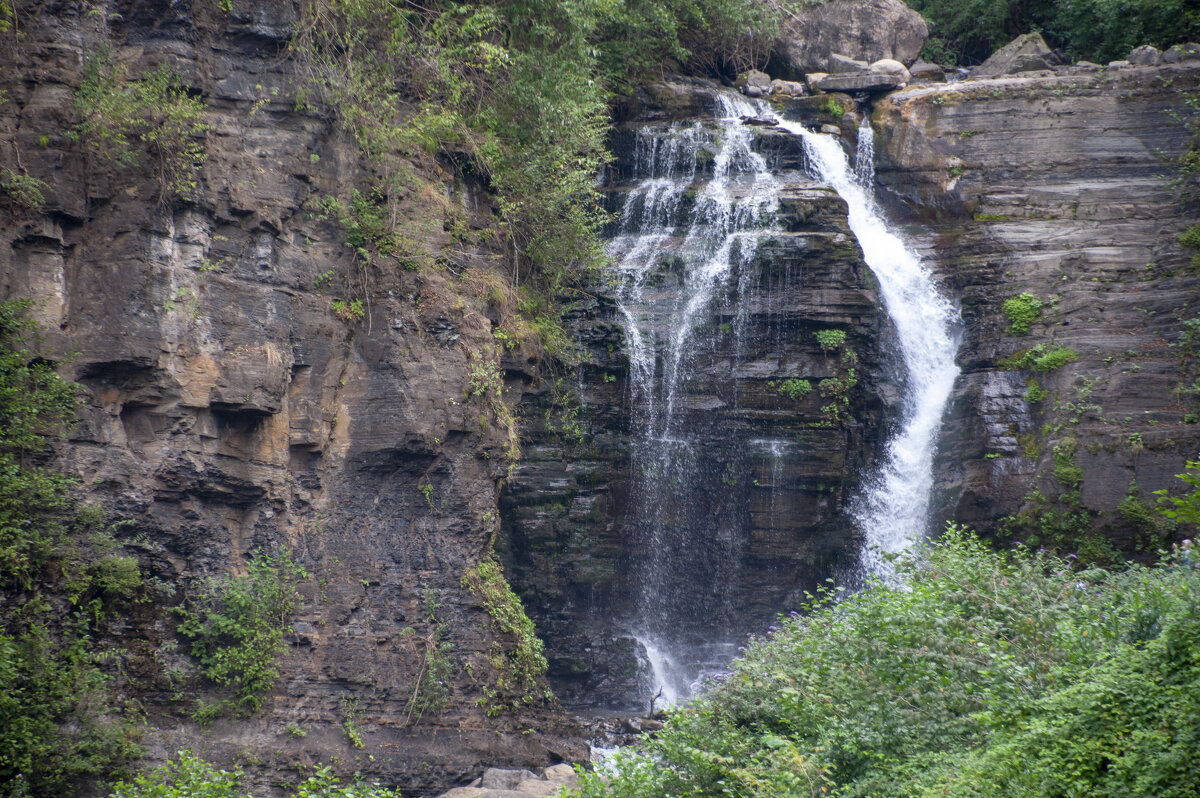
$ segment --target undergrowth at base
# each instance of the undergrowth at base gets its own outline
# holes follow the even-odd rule
[[[810,598],[808,609],[752,643],[730,672],[714,679],[704,696],[673,713],[665,730],[636,752],[621,753],[606,774],[586,775],[574,796],[906,796],[1180,796],[1200,794],[1200,616],[1200,567],[1187,553],[1169,556],[1157,567],[1129,566],[1121,572],[1074,568],[1071,561],[1019,550],[997,553],[965,530],[951,526],[940,540],[897,568],[902,589],[876,582],[848,599],[831,587]]]

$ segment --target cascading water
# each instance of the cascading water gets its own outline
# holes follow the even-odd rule
[[[920,258],[888,228],[873,199],[873,135],[868,124],[860,128],[857,161],[853,171],[839,143],[834,138],[810,132],[798,124],[779,119],[779,126],[801,137],[814,170],[848,203],[848,222],[863,251],[864,259],[877,279],[886,310],[896,329],[907,375],[900,431],[891,438],[883,466],[867,482],[854,514],[866,537],[861,566],[863,573],[890,576],[890,555],[903,552],[927,532],[933,461],[937,432],[959,370],[954,361],[958,343],[955,331],[957,311],[941,293]]]
[[[630,375],[637,432],[633,456],[631,532],[637,554],[632,564],[639,593],[630,632],[642,643],[652,674],[651,692],[669,704],[688,694],[690,684],[707,670],[719,668],[731,658],[733,635],[726,596],[737,580],[739,554],[737,537],[717,519],[699,519],[688,511],[698,490],[702,456],[691,430],[681,426],[682,389],[689,376],[699,325],[708,322],[704,312],[729,281],[734,265],[752,256],[760,237],[768,233],[779,187],[761,156],[752,150],[753,134],[740,120],[755,109],[736,96],[719,95],[716,125],[680,124],[639,130],[634,148],[634,189],[625,197],[616,234],[607,245],[621,283],[617,291],[630,357]],[[703,623],[680,624],[680,618],[703,619]],[[676,283],[671,290],[664,290],[664,281]]]
[[[757,246],[777,233],[774,215],[785,188],[753,148],[754,134],[742,117],[775,118],[766,103],[754,104],[737,95],[717,93],[715,121],[646,126],[635,133],[632,188],[625,194],[607,250],[615,263],[616,293],[629,355],[634,438],[627,528],[631,539],[633,614],[626,630],[640,641],[651,675],[646,688],[667,704],[688,696],[696,679],[723,668],[733,656],[746,620],[732,616],[730,600],[741,578],[746,521],[712,495],[737,480],[711,472],[715,458],[701,446],[704,411],[688,388],[717,297],[743,296]],[[879,474],[870,480],[854,514],[868,541],[862,559],[866,571],[887,573],[883,553],[900,551],[925,530],[935,433],[955,377],[952,307],[939,293],[919,260],[883,223],[869,193],[873,172],[869,128],[860,138],[857,162],[852,170],[837,141],[776,118],[778,127],[802,138],[811,168],[849,205],[849,223],[878,282],[884,303],[898,333],[907,379],[902,419]],[[797,448],[786,440],[742,440],[741,447],[771,461],[766,480],[779,485],[781,465]],[[746,311],[738,306],[729,317],[739,352]]]

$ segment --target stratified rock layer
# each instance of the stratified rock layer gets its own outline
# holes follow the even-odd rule
[[[696,596],[694,612],[680,614],[678,634],[699,639],[761,631],[780,613],[797,607],[822,578],[855,565],[860,540],[843,509],[879,448],[885,410],[896,402],[896,391],[883,372],[879,347],[888,329],[860,251],[847,226],[845,203],[807,174],[800,139],[752,119],[758,144],[784,190],[774,227],[750,262],[736,267],[703,315],[673,423],[693,441],[697,460],[680,506],[664,509],[668,523],[690,527],[693,551],[680,552],[677,560],[698,563],[695,573],[677,575],[703,584],[719,569],[729,577],[707,594]],[[620,316],[600,285],[594,299],[576,304],[569,325],[585,349],[584,362],[557,387],[532,396],[521,406],[524,456],[501,498],[509,570],[546,641],[552,684],[566,704],[646,709],[652,696],[645,691],[645,654],[629,635],[639,586],[631,582],[647,565],[633,560],[633,481],[650,477],[630,471],[640,408],[631,404],[629,364]],[[714,86],[673,84],[651,87],[613,136],[617,157],[609,190],[615,208],[632,185],[632,155],[637,132],[679,118],[671,108],[705,109],[699,117],[712,116]],[[668,257],[646,282],[652,302],[639,310],[648,326],[671,329],[683,282]],[[844,404],[818,387],[823,379],[843,377],[853,367],[859,381]],[[823,328],[845,331],[846,344],[823,351],[814,334]],[[785,379],[807,378],[812,391],[796,398],[784,393]],[[693,190],[702,191],[708,174],[700,169]],[[689,218],[682,214],[678,235],[686,234]],[[733,555],[718,563],[731,538]],[[847,365],[846,351],[854,351],[858,363]]]
[[[509,462],[508,440],[492,389],[480,396],[478,369],[492,358],[492,324],[465,275],[492,268],[486,250],[460,250],[461,261],[415,273],[386,258],[366,266],[356,261],[337,222],[316,216],[308,200],[347,195],[370,178],[355,147],[320,113],[297,110],[295,75],[286,51],[295,19],[290,4],[238,1],[235,11],[162,2],[123,4],[111,16],[51,4],[30,15],[19,9],[20,33],[0,36],[0,153],[5,164],[47,182],[44,209],[0,208],[0,297],[30,296],[47,333],[43,355],[69,358],[66,371],[84,386],[83,420],[61,454],[89,498],[102,502],[151,575],[178,588],[174,602],[194,593],[206,576],[241,572],[255,549],[287,548],[310,575],[275,689],[252,718],[218,720],[205,732],[188,716],[220,693],[189,670],[169,607],[139,609],[122,641],[125,671],[136,676],[151,731],[144,736],[152,759],[186,747],[224,764],[239,756],[252,781],[274,784],[280,772],[321,761],[417,792],[463,783],[476,775],[481,762],[533,767],[587,756],[585,745],[557,735],[555,717],[538,696],[522,718],[489,718],[477,703],[498,644],[488,613],[459,580],[486,552],[495,533],[498,486]],[[99,153],[87,155],[66,135],[84,58],[106,53],[135,77],[169,64],[208,106],[202,185],[191,203],[163,196],[148,153],[134,169],[116,166]],[[416,165],[433,189],[399,199],[433,221],[418,232],[435,252],[444,242],[443,219],[478,229],[490,222],[488,198],[429,163]],[[416,716],[413,690],[435,624],[451,650],[445,709]],[[363,301],[362,318],[339,317],[331,302]],[[524,360],[514,360],[510,383],[533,379]]]
[[[1036,542],[1065,548],[1081,543],[1101,548],[1099,533],[1126,552],[1151,552],[1168,541],[1169,532],[1117,507],[1128,495],[1144,503],[1153,490],[1176,487],[1173,477],[1200,444],[1196,397],[1178,390],[1195,376],[1196,362],[1178,344],[1184,321],[1200,316],[1200,290],[1195,269],[1176,238],[1194,219],[1169,186],[1170,158],[1184,151],[1188,133],[1176,116],[1200,83],[1200,68],[1188,63],[1175,66],[1115,69],[1076,68],[894,92],[877,104],[872,121],[881,138],[879,178],[924,221],[923,248],[960,296],[966,329],[960,357],[964,370],[951,419],[944,429],[940,469],[945,514],[985,530],[996,529],[998,519],[1025,509],[1071,510],[1072,464],[1082,468],[1077,505],[1093,515],[1084,525],[1094,534],[1047,535]],[[1079,359],[1049,373],[1004,368],[1003,359],[1037,344],[1073,348]],[[1014,335],[1002,311],[1003,300],[1026,291],[1044,303],[1040,317],[1026,335]]]

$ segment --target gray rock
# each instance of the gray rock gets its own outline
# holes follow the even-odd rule
[[[1127,60],[1117,60],[1109,62],[1107,68],[1116,70],[1117,69],[1124,69],[1129,68],[1133,65]]]
[[[831,75],[852,74],[864,72],[869,69],[869,64],[865,61],[856,59],[837,53],[831,53],[825,61],[825,68],[827,73]]]
[[[902,77],[868,70],[864,72],[838,75],[831,75],[822,80],[817,86],[823,91],[868,92],[887,91],[902,87],[906,82]]]
[[[542,776],[543,779],[562,783],[574,782],[577,778],[574,768],[568,764],[563,763],[544,769]]]
[[[918,59],[919,60],[909,67],[909,72],[912,80],[918,82],[945,82],[946,78],[945,71],[941,66]]]
[[[521,782],[528,780],[536,780],[540,777],[528,770],[516,769],[488,768],[483,774],[480,786],[484,789],[513,790],[519,789]]]
[[[1131,51],[1127,59],[1131,64],[1139,66],[1156,66],[1162,62],[1162,53],[1156,48],[1149,45],[1138,47]]]
[[[804,83],[775,79],[771,81],[771,93],[775,95],[780,95],[790,97],[802,97],[807,95],[808,91]]]
[[[873,72],[890,75],[901,78],[906,85],[911,79],[911,75],[909,70],[901,63],[893,59],[881,59],[872,63],[868,69]]]
[[[1176,44],[1162,54],[1162,62],[1170,64],[1180,63],[1187,60],[1194,60],[1200,58],[1200,44],[1194,43]]]
[[[818,84],[829,75],[825,72],[813,72],[804,75],[804,81],[810,91],[814,92],[819,91]]]
[[[1018,37],[997,51],[982,64],[971,72],[971,77],[992,77],[1048,69],[1061,64],[1061,60],[1049,47],[1039,33],[1029,33]]]
[[[748,96],[764,96],[771,92],[771,77],[763,72],[755,69],[751,69],[738,75],[734,85]]]
[[[884,58],[891,58],[908,65],[915,61],[928,35],[928,27],[920,15],[906,6],[901,0],[833,0],[827,3],[799,8],[793,17],[786,20],[775,47],[785,71],[784,77],[798,78],[806,73],[822,70],[831,53],[841,53],[851,58],[869,63]]]

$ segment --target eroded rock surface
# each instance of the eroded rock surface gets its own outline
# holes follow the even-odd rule
[[[491,268],[486,243],[445,268],[411,273],[389,258],[363,266],[344,243],[345,231],[306,204],[323,196],[346,196],[369,178],[358,152],[321,113],[297,110],[296,77],[286,51],[295,14],[292,6],[263,0],[221,12],[217,4],[121,3],[84,14],[53,2],[20,17],[20,35],[0,35],[0,158],[47,183],[44,209],[0,208],[0,297],[30,296],[47,333],[43,354],[60,359],[84,388],[83,420],[63,449],[63,461],[88,495],[108,508],[151,576],[178,587],[178,604],[209,576],[241,572],[255,549],[287,548],[309,574],[276,689],[252,718],[216,720],[206,731],[191,720],[193,709],[221,694],[190,671],[169,607],[141,607],[130,621],[124,668],[137,677],[150,728],[144,739],[153,760],[188,747],[221,764],[237,759],[260,787],[318,760],[420,793],[467,781],[483,762],[535,767],[588,755],[539,693],[519,721],[477,705],[498,644],[487,611],[459,580],[485,555],[496,532],[498,489],[511,458],[494,388],[478,391],[480,364],[491,363],[493,323],[470,283]],[[100,53],[125,66],[133,78],[165,63],[207,104],[206,163],[194,202],[165,197],[148,152],[130,169],[83,150],[66,135],[85,59]],[[452,221],[477,230],[489,222],[489,198],[430,162],[419,165],[432,195],[401,198],[433,221],[417,232],[437,252]],[[414,689],[435,626],[452,661],[443,711],[415,712]],[[535,377],[523,358],[495,377],[518,385]],[[337,313],[333,302],[363,301],[361,318]]]
[[[1184,322],[1200,315],[1198,275],[1176,237],[1194,218],[1180,203],[1163,175],[1171,168],[1162,158],[1183,152],[1188,133],[1174,117],[1200,83],[1200,68],[1187,64],[1154,68],[1061,67],[1053,72],[910,88],[889,95],[877,105],[872,122],[880,137],[879,177],[902,203],[919,214],[926,233],[918,238],[944,279],[960,296],[966,330],[960,360],[964,369],[951,418],[944,430],[940,471],[946,515],[990,531],[1003,516],[1039,508],[1089,514],[1076,531],[1046,545],[1101,547],[1098,532],[1126,552],[1153,552],[1169,533],[1120,505],[1128,496],[1145,503],[1154,489],[1175,488],[1173,476],[1200,445],[1196,398],[1178,390],[1195,376],[1196,363],[1178,343]],[[1004,359],[1038,345],[1074,349],[1078,359],[1050,372],[1005,368]],[[1003,301],[1026,291],[1044,304],[1028,334],[1014,334],[1002,311]],[[1082,469],[1077,501],[1072,495],[1073,465]]]
[[[827,71],[829,54],[836,53],[869,63],[882,59],[894,59],[908,66],[916,60],[928,35],[928,28],[923,18],[900,0],[832,0],[828,2],[798,7],[784,22],[784,29],[777,44],[776,66],[771,71],[778,76],[798,80],[806,73]]]

